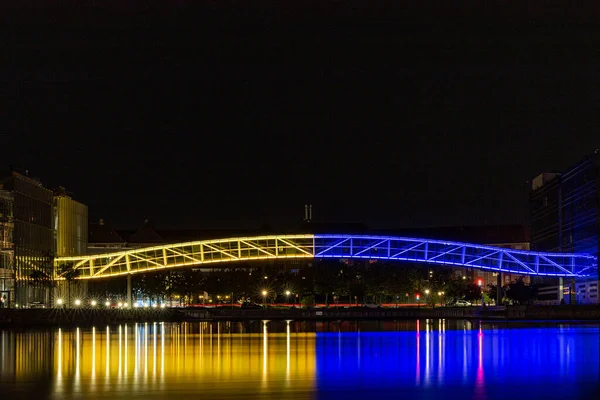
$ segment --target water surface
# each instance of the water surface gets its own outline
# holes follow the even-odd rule
[[[3,398],[69,399],[144,398],[200,398],[213,399],[236,398],[292,399],[410,398],[502,399],[600,399],[600,324],[540,323],[475,323],[467,321],[421,320],[396,322],[268,322],[238,323],[128,324],[90,328],[75,328],[20,332],[0,331],[0,388]]]

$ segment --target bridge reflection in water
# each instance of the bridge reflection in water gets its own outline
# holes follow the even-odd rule
[[[269,333],[269,323],[259,321],[251,326],[245,326],[240,323],[128,324],[113,327],[65,330],[60,328],[53,333],[35,334],[2,333],[2,349],[10,349],[15,361],[11,366],[10,357],[3,358],[0,383],[4,388],[9,375],[21,383],[18,392],[27,391],[27,383],[39,379],[49,379],[52,383],[45,392],[60,398],[76,396],[93,397],[117,396],[133,392],[140,397],[163,396],[169,393],[201,393],[209,398],[223,396],[225,387],[228,396],[286,391],[310,397],[314,389],[315,361],[315,333],[298,332],[299,324],[282,322],[278,333]],[[37,344],[41,351],[36,352]]]
[[[438,397],[440,389],[448,390],[451,398],[505,400],[512,393],[518,398],[570,399],[597,398],[600,393],[600,326],[550,323],[487,323],[453,320],[421,320],[417,321],[388,321],[274,322],[234,323],[134,324],[84,329],[74,328],[35,332],[0,332],[0,393],[6,398],[150,398],[230,398],[234,397],[279,399],[320,398],[389,398],[392,392],[406,398]]]

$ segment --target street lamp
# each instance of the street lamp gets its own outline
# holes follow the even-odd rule
[[[78,299],[75,300],[75,305],[78,306],[81,304],[81,301]]]
[[[442,306],[442,298],[443,292],[439,291],[441,292],[438,292],[438,296],[440,300],[440,306]]]
[[[97,304],[98,303],[94,300],[92,300],[90,304],[91,304],[92,307],[95,307]]]
[[[105,304],[106,307],[110,307],[110,301],[106,301]]]
[[[286,297],[286,301],[288,304],[289,306],[289,298],[291,294],[291,291],[290,290],[286,290],[285,293]]]
[[[429,300],[429,298],[430,290],[428,289],[425,290],[426,298],[426,306],[428,306]]]
[[[59,299],[56,300],[56,304],[60,306],[61,305],[63,304],[63,300],[59,298]]]
[[[263,299],[263,306],[266,307],[266,301],[267,291],[265,290],[262,291]]]

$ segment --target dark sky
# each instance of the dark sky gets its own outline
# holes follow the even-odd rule
[[[313,204],[315,220],[360,221],[378,229],[463,224],[528,223],[529,181],[540,172],[563,169],[598,147],[599,81],[598,32],[587,18],[594,11],[579,7],[578,13],[550,6],[543,9],[504,9],[502,2],[490,2],[483,8],[412,2],[204,1],[191,2],[121,2],[80,3],[69,10],[21,6],[2,12],[3,46],[0,134],[0,169],[13,165],[30,171],[49,186],[63,185],[88,206],[91,220],[103,217],[119,228],[137,228],[147,217],[163,228],[252,228],[266,223],[283,229],[300,223],[305,202]]]

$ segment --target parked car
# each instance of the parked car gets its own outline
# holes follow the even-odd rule
[[[465,307],[472,306],[472,303],[469,302],[465,300],[457,300],[454,304],[455,307]]]
[[[364,304],[363,302],[363,307],[368,308],[382,308],[381,305],[373,302],[365,302]]]

